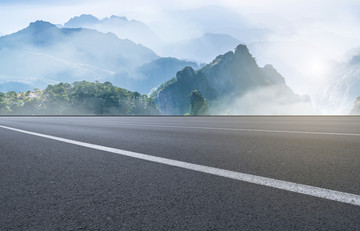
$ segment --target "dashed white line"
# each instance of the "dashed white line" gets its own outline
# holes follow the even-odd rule
[[[255,184],[274,188],[288,191],[320,198],[345,203],[360,206],[360,195],[353,194],[317,187],[301,184],[280,180],[259,176],[238,172],[212,167],[196,164],[165,158],[134,152],[108,147],[89,143],[72,140],[54,136],[28,131],[0,125],[0,128],[6,129],[26,134],[49,139],[79,146],[93,149],[112,153],[120,155],[157,163],[200,172],[236,180]]]

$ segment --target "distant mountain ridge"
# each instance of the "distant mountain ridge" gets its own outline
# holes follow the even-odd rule
[[[64,27],[75,28],[81,28],[87,25],[91,25],[93,24],[100,23],[100,20],[94,16],[89,14],[82,14],[81,16],[77,16],[72,18],[67,22],[64,25]]]
[[[260,68],[245,45],[240,45],[236,47],[235,52],[228,52],[215,58],[211,63],[196,71],[189,67],[184,68],[183,70],[178,72],[174,78],[160,86],[152,95],[162,114],[173,115],[181,115],[189,113],[190,106],[189,97],[190,93],[196,90],[207,100],[210,114],[302,114],[311,113],[312,109],[309,97],[302,97],[293,93],[292,91],[286,84],[283,77],[270,65]]]
[[[175,75],[177,71],[188,65],[197,68],[197,64],[172,58],[162,58],[150,49],[126,39],[121,39],[112,33],[103,33],[92,29],[76,28],[60,28],[48,22],[37,21],[32,23],[26,28],[13,34],[0,37],[0,89],[5,92],[11,90],[20,91],[31,90],[35,88],[43,88],[50,84],[55,84],[59,82],[71,82],[83,80],[94,81],[110,81],[121,87],[146,94],[153,88]]]
[[[115,34],[120,38],[124,39],[128,39],[135,42],[151,48],[156,50],[162,46],[163,42],[148,26],[141,22],[136,20],[129,20],[125,17],[122,17],[114,15],[101,19],[101,20],[92,15],[86,14],[82,14],[82,15],[74,17],[64,24],[64,27],[69,28],[84,28],[95,29],[99,31],[104,33],[111,32]]]

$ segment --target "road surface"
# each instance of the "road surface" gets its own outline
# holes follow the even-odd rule
[[[0,230],[302,230],[360,230],[360,117],[261,117],[0,117]]]

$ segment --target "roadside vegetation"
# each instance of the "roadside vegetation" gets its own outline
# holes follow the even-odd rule
[[[71,84],[65,83],[61,83],[54,85],[50,85],[44,90],[34,89],[34,91],[30,91],[19,93],[12,91],[5,93],[0,93],[0,114],[5,115],[76,115],[80,114],[91,115],[158,115],[159,112],[153,100],[149,97],[141,94],[137,92],[133,92],[114,86],[109,82],[100,83],[99,81],[93,82],[82,81]]]

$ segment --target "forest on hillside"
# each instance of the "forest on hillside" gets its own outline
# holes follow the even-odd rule
[[[66,83],[61,83],[54,85],[50,85],[44,90],[34,89],[34,91],[30,91],[19,93],[12,91],[5,93],[0,93],[0,114],[5,115],[73,115],[77,114],[90,115],[156,115],[160,114],[153,100],[147,96],[136,92],[132,92],[115,86],[108,82],[101,83],[97,81],[93,82],[81,81],[70,84]]]

